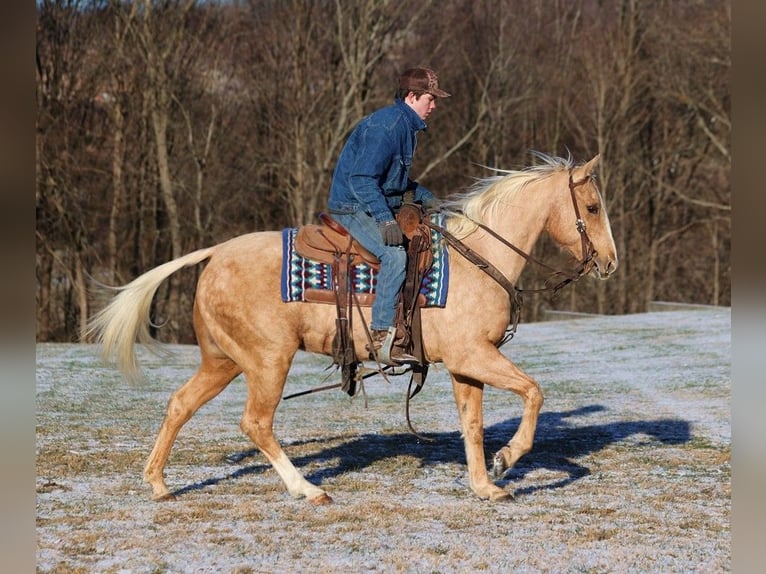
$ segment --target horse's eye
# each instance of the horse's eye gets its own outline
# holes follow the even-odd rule
[[[587,211],[592,214],[594,214],[594,215],[599,213],[600,209],[599,205],[595,204],[592,204],[587,206]]]

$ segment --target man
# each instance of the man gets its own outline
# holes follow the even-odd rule
[[[378,110],[361,120],[351,133],[342,150],[334,171],[328,203],[328,211],[363,246],[380,260],[380,270],[377,280],[376,297],[372,309],[371,332],[374,352],[383,364],[399,364],[416,360],[394,346],[396,303],[406,272],[406,253],[403,247],[403,234],[395,218],[405,192],[414,191],[414,200],[428,209],[435,207],[437,200],[429,190],[409,178],[418,132],[426,129],[425,120],[436,107],[436,99],[451,96],[439,87],[437,74],[429,68],[417,67],[406,70],[399,78],[399,84],[394,103]]]

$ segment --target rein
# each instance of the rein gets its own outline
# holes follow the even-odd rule
[[[506,240],[484,224],[474,221],[475,224],[507,247],[511,249],[528,261],[536,264],[552,272],[551,278],[547,279],[545,288],[519,290],[519,291],[536,292],[552,291],[555,293],[568,284],[576,281],[592,269],[592,260],[597,254],[589,237],[586,230],[586,225],[580,214],[579,207],[576,200],[575,188],[584,184],[589,180],[588,176],[574,183],[570,170],[568,184],[576,218],[575,224],[581,238],[582,250],[582,259],[579,266],[573,271],[563,271],[555,269],[531,255],[526,253]],[[564,277],[561,281],[551,286],[553,277]]]
[[[574,183],[570,169],[568,183],[576,218],[575,224],[581,237],[583,258],[578,267],[573,271],[565,271],[557,270],[517,247],[482,223],[471,219],[469,220],[498,241],[528,261],[536,264],[552,272],[551,278],[547,279],[545,288],[529,289],[519,289],[496,267],[480,254],[469,247],[444,228],[432,222],[429,217],[422,218],[422,223],[441,234],[448,244],[466,259],[491,277],[508,293],[511,303],[509,325],[504,336],[497,344],[499,348],[514,337],[519,322],[524,292],[536,292],[553,291],[554,294],[567,285],[578,280],[592,268],[594,258],[597,254],[587,233],[585,223],[581,216],[576,199],[575,189],[589,181],[589,175]],[[343,383],[337,383],[299,392],[283,397],[285,400],[321,391],[342,387]],[[432,440],[418,434],[412,426],[409,416],[409,401],[420,389],[411,394],[408,390],[406,408],[408,425],[412,433],[424,440]],[[372,370],[361,375],[362,380],[381,372],[384,374],[390,368],[386,366],[380,370]],[[553,277],[564,277],[557,284],[551,285]],[[413,369],[409,367],[402,372],[393,374],[403,374]]]
[[[501,243],[515,252],[529,262],[534,263],[552,272],[551,278],[547,279],[545,288],[529,289],[519,289],[496,267],[480,254],[467,246],[444,228],[431,222],[429,218],[424,218],[423,223],[442,234],[446,241],[461,255],[488,275],[507,291],[511,300],[510,323],[505,335],[497,346],[501,346],[514,337],[517,328],[523,302],[522,293],[553,291],[554,294],[567,285],[578,280],[592,269],[594,258],[597,254],[589,237],[576,200],[575,189],[590,180],[588,175],[575,183],[570,169],[568,183],[576,219],[575,224],[581,238],[582,248],[582,260],[577,268],[572,271],[557,270],[517,247],[482,223],[471,219],[469,220]],[[564,277],[558,283],[552,285],[553,277]]]

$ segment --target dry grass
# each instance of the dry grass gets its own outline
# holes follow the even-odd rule
[[[310,480],[327,488],[337,504],[319,508],[289,497],[278,477],[237,428],[244,400],[244,384],[239,380],[203,409],[181,431],[167,469],[167,480],[178,496],[174,502],[153,503],[140,476],[170,393],[192,372],[197,350],[178,346],[173,366],[147,355],[148,382],[130,387],[96,361],[94,350],[88,346],[40,345],[38,349],[37,499],[38,563],[39,572],[281,572],[344,569],[356,572],[652,572],[727,571],[731,568],[730,535],[731,480],[729,435],[715,431],[728,428],[728,346],[699,333],[721,332],[707,315],[696,333],[682,315],[667,313],[667,322],[647,327],[617,318],[526,326],[510,346],[526,370],[538,376],[547,396],[534,449],[499,484],[516,495],[515,503],[493,504],[477,500],[468,490],[462,443],[446,374],[436,369],[413,405],[414,422],[434,443],[421,442],[405,430],[402,398],[405,385],[367,382],[369,407],[336,391],[306,396],[280,405],[276,429],[288,455]],[[487,456],[503,445],[514,432],[522,406],[515,398],[488,389],[485,403]],[[288,391],[315,386],[327,363],[325,358],[302,356],[292,374]],[[653,355],[653,372],[645,384],[635,374],[642,355]],[[577,339],[595,347],[561,351],[574,328]],[[610,348],[610,367],[606,373],[595,351]]]

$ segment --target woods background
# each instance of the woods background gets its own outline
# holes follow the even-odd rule
[[[730,0],[301,0],[199,1],[37,0],[37,42],[36,197],[37,341],[75,341],[88,316],[104,304],[95,284],[121,284],[167,260],[244,233],[314,222],[325,205],[334,163],[348,133],[360,118],[393,99],[397,75],[411,65],[429,65],[438,71],[441,85],[454,96],[440,102],[419,142],[412,175],[441,198],[491,173],[483,165],[513,170],[535,162],[530,149],[585,161],[601,153],[600,186],[608,206],[621,266],[610,282],[583,280],[555,297],[526,295],[522,321],[537,321],[546,308],[612,314],[642,312],[653,299],[730,306],[731,195]],[[192,343],[191,308],[199,267],[178,272],[157,294],[153,312],[161,340]],[[549,241],[541,241],[534,254],[555,266],[569,264]],[[528,265],[519,287],[540,287],[547,272]]]

